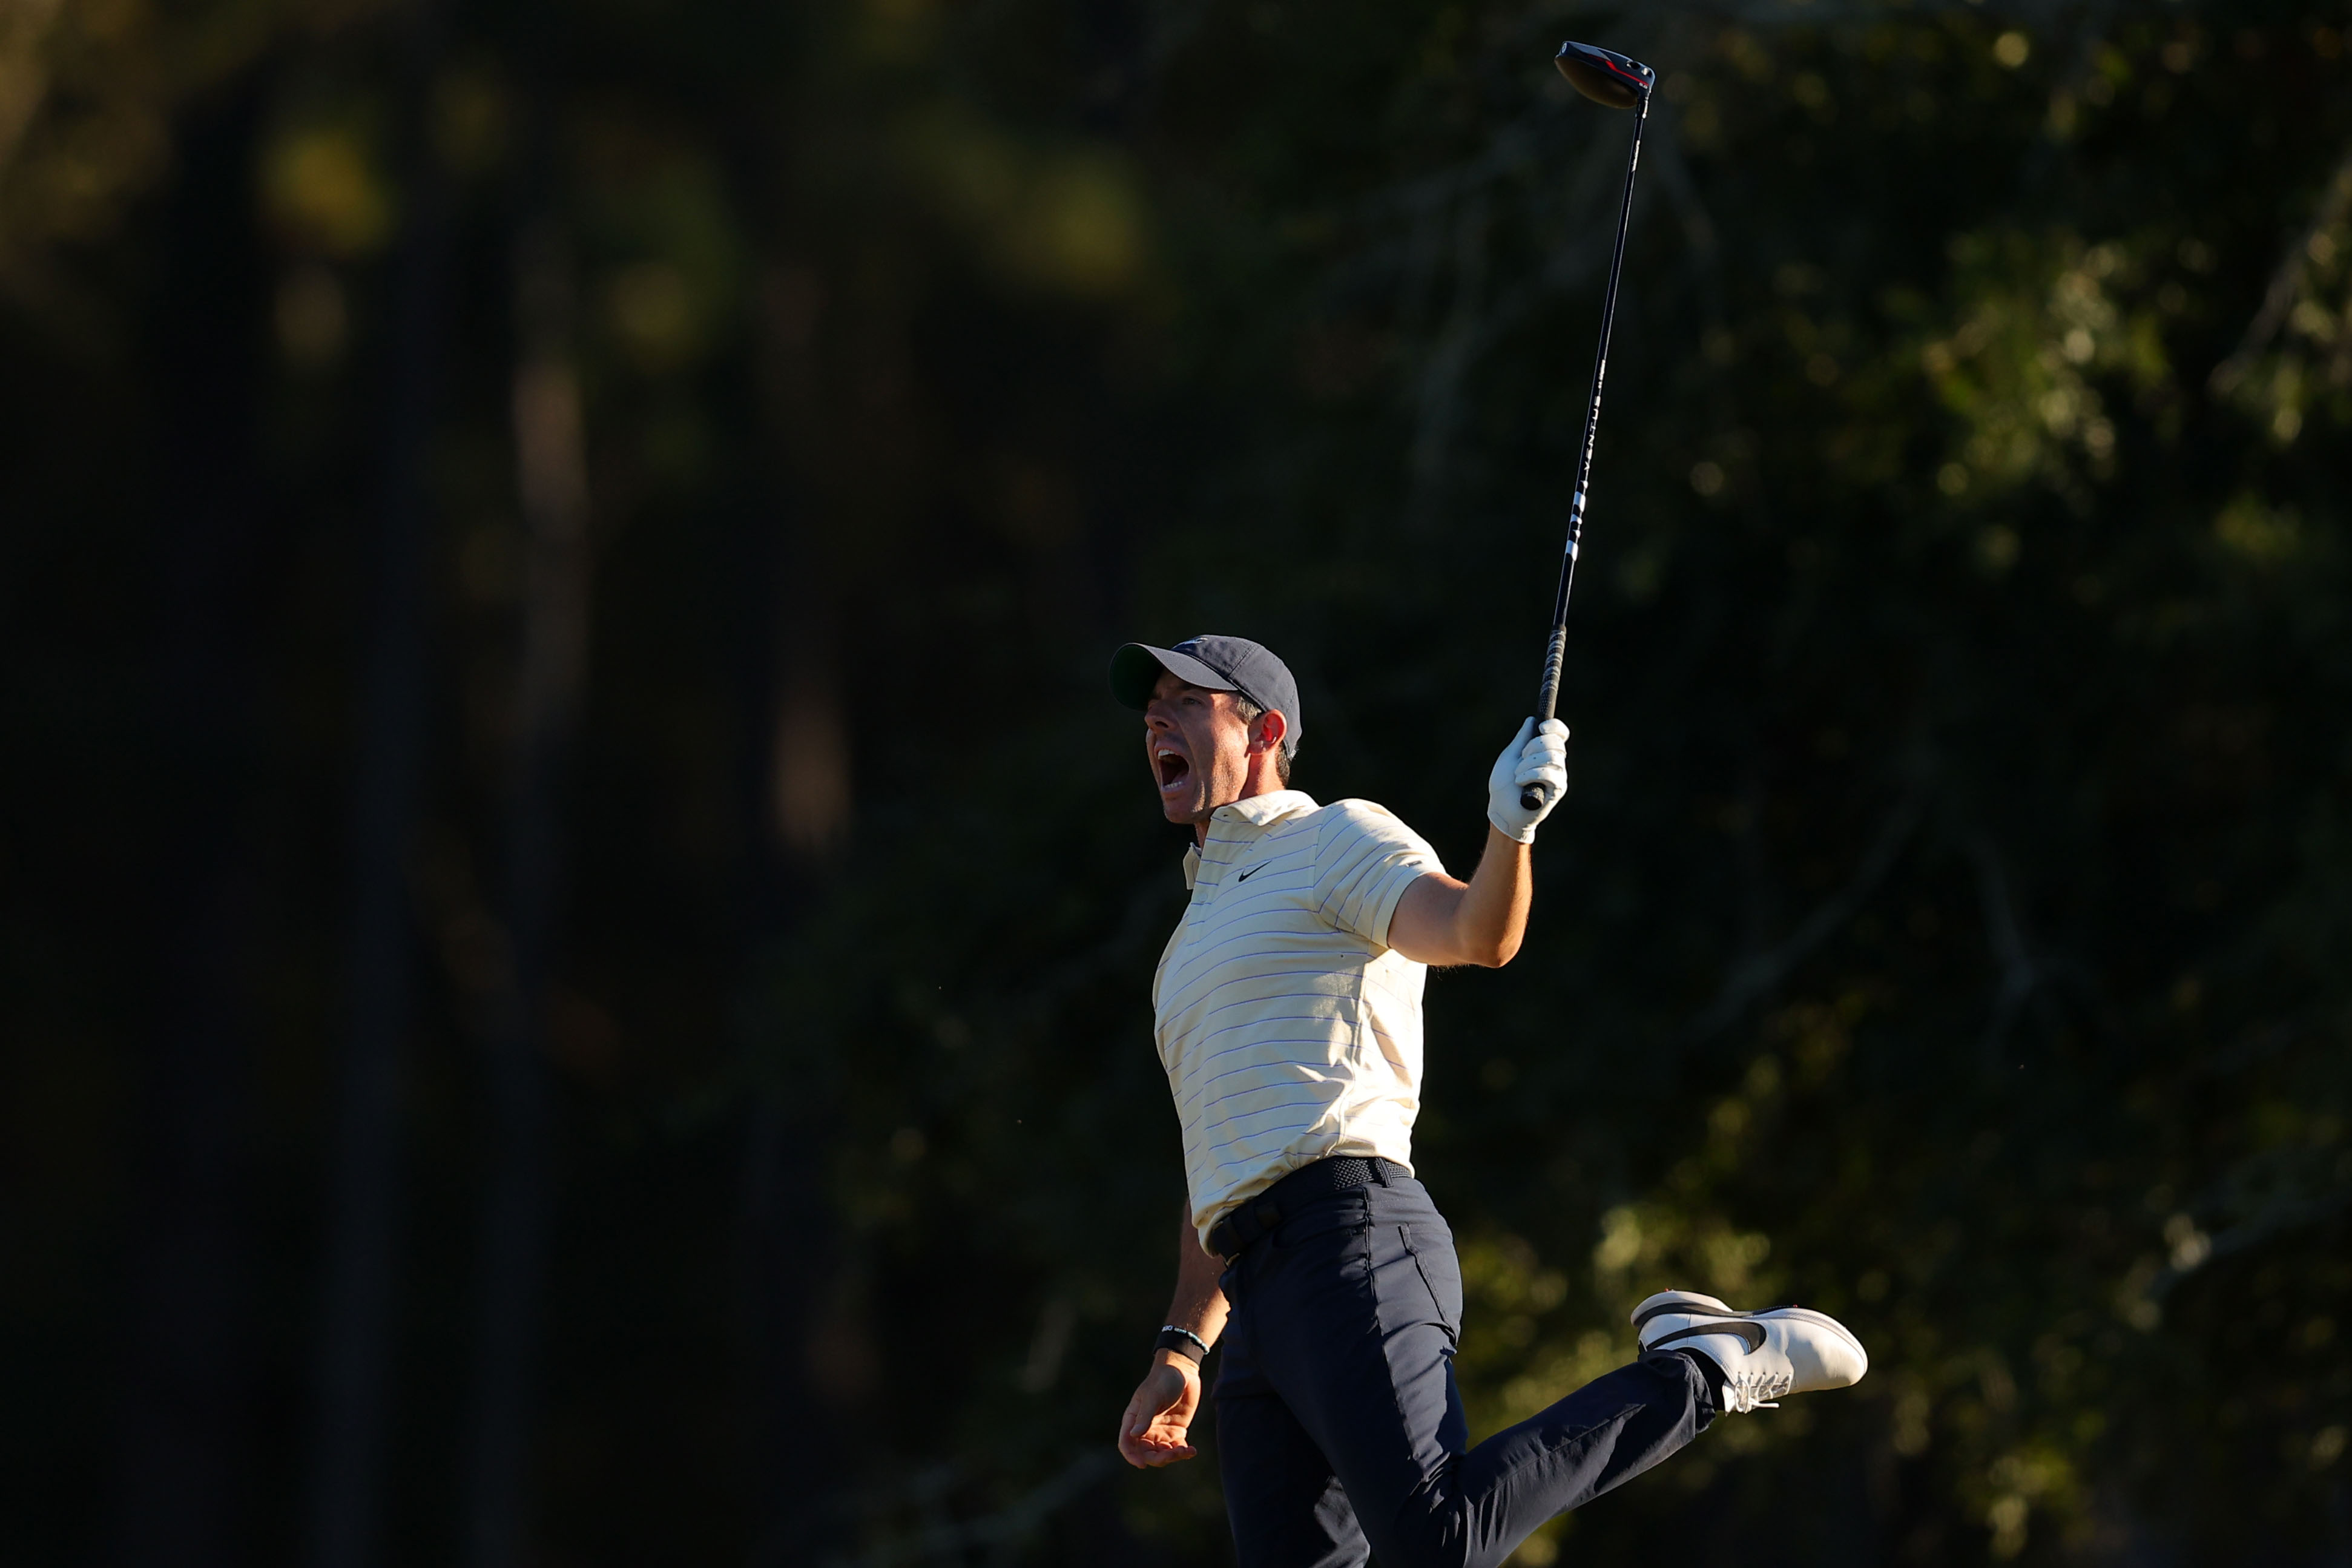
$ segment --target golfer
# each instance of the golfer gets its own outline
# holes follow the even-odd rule
[[[1531,898],[1530,842],[1566,784],[1564,724],[1525,722],[1490,773],[1486,847],[1467,884],[1446,875],[1428,844],[1384,808],[1360,799],[1324,805],[1286,786],[1304,724],[1293,676],[1271,651],[1237,637],[1202,636],[1165,648],[1129,644],[1113,658],[1112,693],[1144,716],[1147,757],[1165,816],[1194,830],[1183,864],[1192,899],[1161,958],[1154,985],[1155,1033],[1181,1123],[1190,1197],[1179,1229],[1177,1289],[1151,1362],[1121,1421],[1119,1452],[1139,1468],[1190,1459],[1203,1357],[1223,1341],[1216,1394],[1221,1474],[1242,1568],[1419,1568],[1499,1564],[1536,1527],[1636,1475],[1694,1439],[1718,1414],[1748,1411],[1785,1394],[1853,1384],[1867,1368],[1863,1346],[1833,1319],[1796,1308],[1742,1313],[1706,1295],[1666,1290],[1635,1309],[1641,1357],[1473,1448],[1451,1365],[1462,1326],[1462,1283],[1449,1229],[1412,1171],[1411,1136],[1422,1097],[1422,998],[1427,965],[1507,964],[1521,946]],[[1521,785],[1541,782],[1544,806],[1523,806]]]

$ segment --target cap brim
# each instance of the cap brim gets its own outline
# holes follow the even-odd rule
[[[1239,690],[1233,682],[1199,659],[1171,650],[1139,644],[1127,644],[1115,652],[1110,668],[1110,687],[1115,699],[1123,705],[1139,711],[1148,707],[1161,672],[1172,673],[1188,683],[1208,690]]]

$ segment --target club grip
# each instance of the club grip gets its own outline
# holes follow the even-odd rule
[[[1534,718],[1534,730],[1539,731],[1543,722],[1555,716],[1564,659],[1566,629],[1564,622],[1555,624],[1549,638],[1539,689],[1538,709]],[[1533,812],[1543,810],[1549,802],[1547,791],[1542,784],[1528,784],[1521,787],[1520,803],[1523,809]]]
[[[1523,809],[1532,812],[1542,811],[1549,803],[1550,798],[1549,786],[1541,783],[1522,784],[1520,791],[1520,804]],[[1537,722],[1537,729],[1540,730],[1540,721]]]
[[[1538,730],[1542,722],[1555,717],[1564,660],[1566,627],[1564,624],[1555,625],[1549,639],[1539,688],[1538,700],[1534,717]]]

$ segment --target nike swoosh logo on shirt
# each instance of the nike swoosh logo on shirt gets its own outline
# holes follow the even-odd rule
[[[1245,880],[1270,863],[1260,863],[1260,864],[1238,874],[1235,879],[1237,882]]]
[[[1656,1350],[1677,1341],[1718,1334],[1734,1334],[1745,1342],[1748,1354],[1762,1349],[1768,1336],[1764,1326],[1752,1322],[1717,1320],[1703,1325],[1691,1327],[1663,1337],[1652,1342],[1646,1349]]]

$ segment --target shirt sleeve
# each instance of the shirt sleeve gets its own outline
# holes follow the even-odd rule
[[[1406,889],[1424,876],[1444,871],[1434,849],[1385,808],[1362,800],[1341,800],[1321,810],[1316,858],[1318,913],[1326,921],[1379,947],[1387,947],[1391,919]]]

